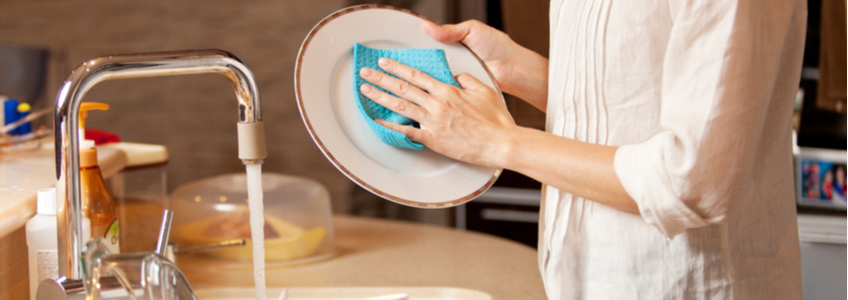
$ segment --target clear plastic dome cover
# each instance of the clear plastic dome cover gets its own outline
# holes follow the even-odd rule
[[[264,172],[262,176],[262,185],[264,194],[265,238],[266,263],[270,266],[303,263],[327,258],[334,254],[332,215],[329,192],[322,184],[307,178]],[[246,245],[211,249],[197,253],[238,263],[250,263],[252,259],[246,175],[242,172],[208,178],[184,184],[175,190],[170,197],[174,217],[171,241],[176,243],[177,248],[211,245],[244,238]]]

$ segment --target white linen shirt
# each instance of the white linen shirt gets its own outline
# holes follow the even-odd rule
[[[591,143],[618,146],[614,168],[627,193],[637,202],[640,214],[627,213],[547,186],[544,191],[540,221],[539,264],[549,299],[801,299],[800,260],[792,169],[791,117],[801,69],[806,17],[805,0],[756,0],[734,1],[590,0],[552,1],[550,8],[551,41],[546,131],[553,134]]]

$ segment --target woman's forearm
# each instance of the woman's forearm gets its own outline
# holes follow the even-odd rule
[[[614,169],[614,160],[617,147],[599,145],[582,142],[558,136],[530,128],[517,127],[507,135],[502,150],[494,156],[500,166],[526,175],[548,185],[569,193],[625,211],[638,213],[638,206],[624,189]]]
[[[502,81],[501,89],[505,92],[515,96],[527,102],[543,112],[545,112],[547,103],[548,63],[548,59],[524,47],[518,46],[516,55],[510,56],[511,61],[507,63],[511,66],[508,70],[509,78]]]

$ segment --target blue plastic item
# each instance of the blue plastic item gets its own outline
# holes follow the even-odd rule
[[[16,121],[19,119],[18,108],[19,103],[17,99],[8,99],[4,101],[4,125],[7,125]],[[9,132],[9,134],[19,134],[19,129],[17,128]]]
[[[378,63],[379,58],[388,58],[417,69],[445,83],[459,87],[449,68],[444,51],[440,49],[396,49],[392,50],[374,49],[355,43],[353,48],[354,70],[354,92],[358,108],[365,118],[371,129],[384,143],[397,147],[418,150],[423,149],[423,145],[410,140],[404,135],[386,128],[376,123],[373,119],[379,119],[398,124],[419,127],[418,123],[392,111],[370,100],[360,93],[360,86],[368,82],[359,76],[360,68],[365,67],[380,71]],[[384,92],[388,92],[381,88],[373,86]]]

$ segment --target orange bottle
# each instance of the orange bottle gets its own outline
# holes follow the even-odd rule
[[[104,237],[107,241],[107,245],[115,247],[109,251],[119,249],[117,213],[114,200],[107,192],[100,168],[97,163],[97,153],[95,148],[82,150],[80,154],[81,178],[81,191],[83,215],[90,220],[92,237]]]
[[[119,252],[120,247],[119,238],[119,229],[116,206],[114,201],[107,191],[97,159],[97,150],[92,146],[93,142],[81,143],[80,158],[80,179],[83,217],[89,219],[91,226],[91,237],[104,237],[110,252],[114,254]],[[89,102],[81,104],[80,111],[80,135],[84,132],[85,119],[88,110],[96,109],[103,110],[109,109],[107,104]]]

